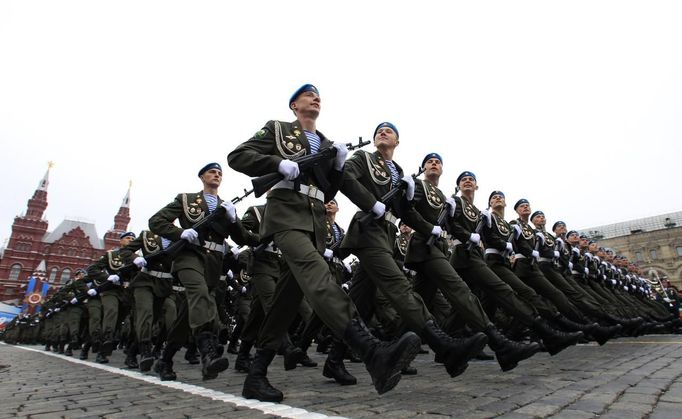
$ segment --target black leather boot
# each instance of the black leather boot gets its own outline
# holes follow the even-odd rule
[[[334,379],[338,383],[342,385],[353,385],[357,384],[357,379],[346,370],[343,360],[346,347],[342,342],[335,339],[333,342],[327,358],[324,365],[323,372],[323,376]]]
[[[56,349],[56,353],[60,354],[64,354],[65,350],[65,343],[64,341],[60,341],[57,346]]]
[[[359,354],[372,378],[376,390],[380,395],[391,390],[397,385],[401,378],[400,371],[411,363],[420,349],[421,339],[414,332],[408,332],[402,335],[398,340],[391,342],[382,342],[372,335],[362,320],[356,318],[349,323],[344,333],[344,341],[351,349]]]
[[[159,377],[161,381],[173,381],[177,379],[177,375],[173,370],[173,361],[166,361],[159,359],[156,363],[154,369],[156,373],[158,373]]]
[[[185,353],[184,358],[189,364],[194,365],[199,364],[200,362],[197,352],[197,347],[196,343],[193,341],[187,345],[187,349]]]
[[[95,363],[96,362],[101,364],[105,364],[109,363],[108,357],[104,355],[100,352],[99,352],[96,357]]]
[[[253,345],[253,342],[246,341],[242,340],[240,344],[239,349],[235,363],[235,370],[239,372],[248,373],[250,369],[251,365],[251,360],[250,351]]]
[[[87,360],[90,347],[90,344],[86,342],[82,347],[81,350],[79,357],[80,360]]]
[[[554,329],[543,319],[540,317],[536,317],[533,322],[533,329],[541,338],[544,346],[551,355],[556,355],[564,349],[575,344],[584,336],[582,332],[564,332]]]
[[[111,333],[106,333],[105,335],[104,333],[103,341],[99,348],[99,353],[106,357],[110,356],[112,353],[114,346],[113,337]]]
[[[68,356],[73,356],[73,349],[77,347],[73,343],[69,343],[64,352],[65,355]]]
[[[488,341],[488,339],[484,333],[477,333],[471,337],[456,339],[446,334],[433,320],[428,320],[422,332],[425,341],[444,363],[447,371],[451,377],[455,377],[461,374],[467,369],[469,360],[474,357],[484,348]]]
[[[622,325],[618,324],[611,326],[603,326],[596,324],[588,331],[588,335],[594,339],[599,345],[603,345],[609,340],[613,338],[619,334],[622,330]]]
[[[149,372],[154,362],[154,358],[152,354],[152,346],[150,341],[146,341],[139,344],[140,350],[140,358],[139,365],[140,371],[145,372]]]
[[[284,369],[288,371],[296,368],[298,363],[299,363],[305,358],[306,354],[299,348],[293,345],[287,336],[284,341],[282,348],[282,352],[284,365]]]
[[[138,347],[137,343],[133,343],[126,348],[126,357],[123,363],[130,369],[138,369],[139,365],[137,359]]]
[[[508,371],[516,367],[519,362],[532,356],[540,350],[540,345],[534,342],[529,344],[525,344],[509,340],[503,335],[490,323],[484,331],[489,340],[489,345],[496,354],[497,361],[503,371]]]
[[[276,351],[268,349],[261,349],[257,351],[249,372],[244,382],[242,394],[244,398],[270,402],[281,402],[283,399],[283,393],[272,386],[267,379],[267,368],[274,358]]]
[[[209,332],[202,332],[197,335],[196,342],[201,355],[202,371],[202,376],[204,380],[215,379],[219,373],[225,370],[229,367],[229,360],[226,358],[222,358],[217,352],[217,342],[213,334]]]
[[[160,358],[154,367],[154,371],[159,374],[160,381],[173,381],[177,378],[176,374],[173,370],[173,358],[181,346],[170,342],[164,347]]]

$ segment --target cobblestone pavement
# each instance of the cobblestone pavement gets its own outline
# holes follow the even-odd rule
[[[358,377],[358,385],[341,387],[321,376],[324,355],[310,353],[321,366],[285,372],[278,357],[270,368],[270,382],[285,393],[284,405],[255,402],[239,397],[244,376],[231,369],[215,380],[202,383],[199,369],[186,363],[180,353],[177,357],[176,369],[180,381],[163,386],[154,376],[117,368],[123,366],[123,356],[118,350],[112,357],[108,370],[93,368],[92,363],[72,362],[61,356],[52,356],[35,347],[0,346],[0,417],[165,417],[319,417],[323,415],[353,417],[481,417],[527,418],[536,417],[569,418],[682,418],[682,335],[659,335],[619,339],[604,346],[584,345],[570,348],[553,357],[540,353],[510,372],[501,373],[495,362],[471,362],[468,371],[452,380],[442,367],[432,362],[433,354],[419,355],[413,364],[419,371],[418,375],[404,377],[396,389],[382,396],[377,395],[362,364],[347,364],[349,371]]]

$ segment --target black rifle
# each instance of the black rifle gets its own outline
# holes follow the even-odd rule
[[[443,226],[448,215],[449,210],[448,209],[450,205],[446,202],[443,207],[439,213],[437,220],[437,225],[442,227]],[[428,247],[432,246],[437,238],[437,237],[431,234],[427,240],[426,244]]]
[[[231,200],[232,204],[236,204],[244,199],[254,192],[254,189],[246,190],[248,189],[244,188],[244,195],[232,198]]]
[[[381,197],[380,202],[384,204],[387,211],[390,207],[393,200],[397,198],[399,194],[407,188],[407,183],[402,180],[399,184]],[[375,219],[375,215],[370,211],[361,216],[358,220],[361,226],[367,226],[371,221]],[[425,168],[420,168],[417,173],[412,175],[412,178],[415,180],[424,172]]]
[[[479,213],[479,220],[475,228],[474,233],[479,234],[479,237],[483,228],[484,222],[484,218],[483,214]],[[473,241],[469,241],[467,248],[467,249],[470,253],[474,248],[476,245]]]
[[[314,154],[305,155],[291,160],[297,163],[301,173],[309,169],[317,166],[322,162],[336,157],[337,149],[333,147],[327,147]],[[252,179],[253,190],[257,198],[261,196],[279,182],[284,179],[284,175],[278,172],[275,172]],[[349,151],[357,149],[369,144],[369,141],[363,141],[360,136],[357,144],[347,143],[346,146]],[[324,190],[328,189],[328,186],[321,184],[320,189]],[[320,182],[323,182],[327,179],[316,179]],[[298,190],[298,186],[295,188]]]

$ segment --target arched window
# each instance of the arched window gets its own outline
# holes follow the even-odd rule
[[[10,269],[9,278],[9,280],[18,280],[21,270],[22,266],[19,264],[13,264]]]
[[[69,268],[65,268],[62,272],[61,279],[61,283],[64,284],[70,279],[71,275],[71,271]]]
[[[50,272],[48,280],[49,282],[53,282],[57,279],[56,278],[58,272],[58,268],[54,267],[50,269]]]

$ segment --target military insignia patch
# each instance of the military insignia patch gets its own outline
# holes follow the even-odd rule
[[[262,139],[265,136],[266,132],[265,130],[261,129],[254,134],[254,138],[258,139]]]
[[[302,133],[298,130],[295,130],[293,131],[294,135],[298,136]]]

